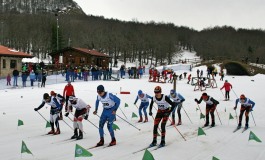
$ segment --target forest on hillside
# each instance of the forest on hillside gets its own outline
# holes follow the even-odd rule
[[[195,52],[204,59],[220,59],[243,60],[247,59],[252,62],[255,62],[259,56],[259,63],[265,63],[263,57],[265,50],[265,31],[261,29],[236,29],[230,26],[219,26],[205,29],[201,31],[197,31],[191,28],[170,23],[144,22],[133,21],[127,22],[114,19],[108,19],[91,15],[85,15],[81,9],[73,3],[70,10],[62,13],[60,9],[47,11],[39,10],[25,9],[27,11],[22,13],[13,7],[5,8],[5,11],[1,10],[0,17],[1,45],[2,45],[32,54],[36,56],[46,57],[50,53],[66,47],[77,47],[95,49],[111,56],[115,59],[126,60],[133,62],[137,59],[142,63],[148,63],[147,59],[152,59],[154,64],[173,63],[171,58],[180,51],[184,49]],[[41,8],[46,8],[42,4]]]

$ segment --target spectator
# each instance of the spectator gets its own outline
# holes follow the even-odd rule
[[[19,71],[15,68],[13,71],[13,86],[18,86],[17,83],[17,79],[19,75]]]
[[[9,73],[6,78],[7,82],[7,86],[10,85],[11,87],[11,77]]]

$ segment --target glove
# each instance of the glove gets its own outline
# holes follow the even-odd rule
[[[65,116],[68,117],[69,113],[67,113],[69,112],[65,113]]]
[[[250,111],[253,111],[253,108],[251,106]]]
[[[93,114],[96,115],[97,113],[97,111],[94,111]]]
[[[152,116],[152,112],[149,112],[149,116]]]
[[[181,103],[185,101],[183,98],[180,102],[181,102]]]
[[[86,114],[84,117],[85,121],[86,120],[88,119],[88,115]]]
[[[195,97],[195,102],[199,103],[198,102],[198,99],[196,98]]]
[[[38,111],[38,108],[34,108],[35,111]]]
[[[164,113],[165,116],[169,116],[171,112],[171,111]]]
[[[235,110],[238,108],[235,106],[234,109]]]

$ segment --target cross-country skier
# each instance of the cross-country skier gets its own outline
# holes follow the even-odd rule
[[[74,129],[74,134],[71,138],[71,139],[75,139],[80,140],[78,139],[83,139],[83,126],[82,122],[83,118],[87,120],[88,118],[90,107],[91,109],[90,105],[87,105],[82,99],[74,97],[75,96],[70,96],[69,99],[70,105],[75,108],[76,108],[74,115],[73,125]],[[69,109],[68,111],[65,115],[67,118],[69,114]],[[79,130],[79,136],[78,133],[78,128]]]
[[[75,96],[74,88],[72,84],[71,85],[71,81],[68,81],[68,84],[64,87],[63,96],[64,96],[66,101],[65,108],[65,112],[69,112],[68,111],[69,108],[72,112],[72,108],[70,107],[68,107],[68,101],[70,96]]]
[[[213,128],[215,125],[215,119],[214,112],[216,108],[219,103],[219,102],[212,97],[211,98],[208,94],[207,96],[207,93],[203,93],[200,99],[198,100],[199,99],[195,99],[195,102],[197,102],[197,104],[200,104],[202,100],[206,103],[206,123],[204,125],[205,127],[209,125],[209,114],[210,112],[212,122],[211,125]]]
[[[158,107],[156,116],[155,116],[153,132],[153,140],[149,147],[154,146],[157,144],[157,132],[158,126],[161,120],[162,120],[161,127],[162,131],[161,132],[161,142],[159,146],[161,147],[165,146],[165,141],[166,129],[165,127],[170,114],[173,109],[174,111],[175,106],[173,102],[170,99],[170,98],[163,94],[162,95],[162,90],[160,86],[156,86],[154,90],[155,95],[152,99],[149,110],[149,115],[152,116],[152,108],[154,103],[156,103]],[[170,107],[171,104],[171,109]]]
[[[59,101],[62,109],[65,102],[65,98],[61,95],[57,93],[56,94],[53,90],[52,92],[51,90],[50,95],[54,97],[58,100],[58,103]],[[63,119],[62,112],[61,110],[59,117],[59,120],[62,120]]]
[[[60,114],[62,107],[61,109],[61,105],[58,102],[56,98],[52,96],[48,96],[50,95],[48,93],[44,93],[42,102],[39,107],[33,109],[36,111],[37,111],[42,108],[45,104],[47,104],[51,106],[50,111],[50,117],[51,131],[47,133],[49,134],[53,134],[55,135],[60,134],[60,130],[59,123],[58,118],[59,120],[59,112]],[[55,132],[54,125],[54,123],[57,129]]]
[[[103,85],[99,85],[97,88],[97,92],[98,94],[95,106],[95,111],[92,113],[95,115],[97,114],[99,102],[101,102],[103,105],[103,111],[100,117],[99,126],[100,141],[97,144],[97,146],[101,146],[104,145],[104,132],[103,128],[106,122],[108,122],[107,125],[107,127],[111,136],[111,140],[112,139],[109,145],[112,146],[112,145],[116,145],[116,141],[113,129],[112,128],[113,123],[115,119],[115,115],[118,108],[120,104],[120,99],[116,96],[111,93],[105,91],[104,87]]]
[[[232,85],[227,81],[229,80],[225,80],[225,81],[224,85],[220,88],[221,91],[224,87],[225,89],[225,99],[226,101],[230,99],[230,95],[229,95],[231,88],[232,90]]]
[[[241,98],[236,99],[234,110],[238,109],[237,108],[238,101],[240,103],[241,103],[240,113],[239,118],[238,128],[242,128],[241,127],[242,118],[245,111],[245,121],[246,121],[245,125],[245,129],[247,129],[249,126],[248,121],[249,123],[249,112],[252,111],[255,105],[255,102],[254,102],[248,98],[244,96],[246,95],[243,94],[239,97]]]
[[[149,105],[149,102],[148,98],[151,99],[153,98],[147,94],[143,93],[141,89],[140,91],[139,89],[138,94],[134,103],[135,105],[137,102],[139,98],[141,101],[141,105],[140,103],[139,110],[138,108],[140,118],[138,122],[142,122],[143,120],[142,114],[142,110],[143,110],[145,117],[145,118],[144,122],[148,122],[148,118],[146,110]]]
[[[170,95],[168,97],[172,99],[175,104],[175,107],[173,111],[172,112],[172,120],[171,125],[175,125],[175,110],[177,109],[178,118],[178,122],[177,125],[181,125],[182,124],[181,115],[181,111],[180,113],[182,106],[182,104],[185,100],[183,96],[179,93],[177,93],[173,88],[170,92]]]

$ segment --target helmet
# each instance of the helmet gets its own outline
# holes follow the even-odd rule
[[[50,95],[56,95],[56,94],[53,90],[52,92],[51,90]]]
[[[244,94],[241,94],[240,97],[240,99],[245,99],[246,98]]]
[[[138,96],[139,95],[143,94],[142,90],[139,90],[138,92]]]
[[[207,93],[204,92],[202,95],[203,96],[207,96]]]
[[[48,93],[44,93],[43,98],[44,99],[48,99],[50,97]]]
[[[104,92],[104,86],[103,85],[99,85],[97,88],[97,92]]]
[[[162,92],[162,90],[160,86],[156,86],[154,90],[155,94],[156,93]]]
[[[171,91],[170,89],[170,94],[175,94],[175,90],[173,88]]]
[[[73,96],[69,96],[69,101],[72,101],[77,99]]]

